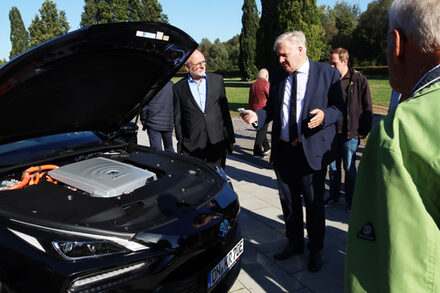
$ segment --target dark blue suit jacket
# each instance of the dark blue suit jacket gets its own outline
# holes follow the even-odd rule
[[[336,69],[325,63],[315,62],[310,61],[310,67],[301,119],[301,135],[300,139],[303,145],[305,156],[311,168],[315,170],[319,170],[326,167],[334,158],[332,146],[336,132],[336,122],[342,118],[342,113],[344,106],[340,82],[340,74]],[[281,115],[284,92],[285,80],[289,74],[280,67],[271,73],[271,80],[270,95],[266,107],[261,110],[257,111],[258,119],[258,124],[261,128],[265,121],[273,121],[272,130],[272,154],[271,159],[275,168],[284,159],[278,157],[278,151],[281,129]],[[311,117],[309,112],[316,108],[320,109],[324,112],[325,116],[324,120],[321,126],[313,129],[308,129],[307,124]]]

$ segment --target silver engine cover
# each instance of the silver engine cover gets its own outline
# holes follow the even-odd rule
[[[49,176],[56,180],[81,190],[88,192],[95,197],[104,197],[106,198],[118,196],[122,194],[130,192],[145,185],[146,183],[157,179],[156,174],[152,172],[125,163],[101,157],[98,157],[66,165],[48,172]]]

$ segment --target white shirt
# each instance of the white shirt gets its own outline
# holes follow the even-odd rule
[[[302,111],[304,104],[304,100],[309,73],[310,65],[308,58],[305,63],[297,70],[297,79],[296,102],[296,119],[298,131],[298,135],[301,136],[301,123],[299,123],[301,120]],[[289,74],[286,84],[285,88],[281,114],[281,132],[280,139],[284,141],[289,142],[289,123],[290,101],[292,83],[293,75]]]

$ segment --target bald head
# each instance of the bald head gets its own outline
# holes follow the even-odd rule
[[[259,78],[263,78],[267,80],[269,79],[269,73],[267,69],[263,68],[259,70],[258,75]]]
[[[195,50],[185,63],[185,67],[187,71],[190,75],[192,79],[198,82],[200,82],[204,76],[205,75],[206,65],[206,61],[204,56],[199,50]]]

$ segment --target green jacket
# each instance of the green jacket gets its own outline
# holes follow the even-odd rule
[[[440,82],[436,81],[419,90],[376,125],[370,135],[359,169],[354,195],[348,235],[345,278],[346,292],[370,292],[374,293],[391,292],[399,293],[440,292],[440,114]],[[440,71],[437,67],[425,83],[440,76]]]

